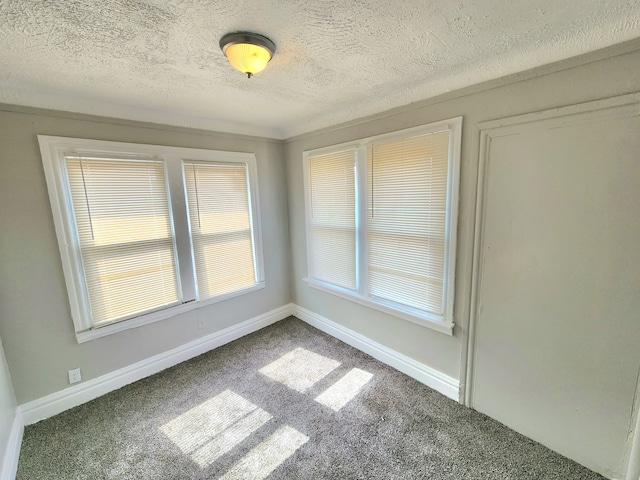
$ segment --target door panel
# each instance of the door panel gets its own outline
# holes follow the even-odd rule
[[[483,233],[481,241],[472,394],[473,407],[514,429],[601,473],[612,474],[620,470],[628,433],[640,361],[640,118],[624,108],[617,114],[597,112],[512,125],[489,132],[485,158]]]

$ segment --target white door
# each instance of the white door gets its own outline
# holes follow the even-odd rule
[[[640,119],[639,96],[626,97],[481,125],[485,140],[481,159],[486,170],[479,183],[482,215],[476,273],[477,297],[471,360],[471,406],[508,426],[597,471],[612,476],[622,473],[640,362]]]

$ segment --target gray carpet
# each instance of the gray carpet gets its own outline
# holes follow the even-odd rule
[[[596,479],[600,476],[475,411],[466,408],[385,365],[292,317],[234,342],[32,426],[26,427],[18,468],[18,479],[310,479]]]

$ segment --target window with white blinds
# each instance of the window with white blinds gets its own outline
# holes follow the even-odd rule
[[[249,196],[247,166],[243,164],[216,164],[201,162],[184,162],[184,170],[199,298],[204,299],[256,285]]]
[[[373,144],[367,148],[367,214],[368,282],[370,295],[395,302],[439,315],[443,315],[446,223],[449,130]]]
[[[450,334],[453,326],[453,299],[461,130],[462,118],[458,118],[305,153],[309,281],[310,285]]]
[[[355,200],[355,149],[308,158],[307,171],[307,191],[309,210],[309,243],[312,254],[309,259],[310,274],[313,278],[352,290],[356,288],[356,223]]]
[[[256,161],[253,154],[99,141],[59,137],[38,136],[77,340],[81,342],[163,319],[198,307],[264,288],[264,276],[256,179],[257,174]]]
[[[156,160],[133,160],[91,158],[71,155],[65,157],[72,201],[93,324],[99,326],[176,303],[180,300],[164,163]]]

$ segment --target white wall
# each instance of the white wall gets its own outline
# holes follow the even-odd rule
[[[290,234],[293,259],[292,270],[293,299],[295,303],[368,337],[434,369],[460,380],[464,388],[466,360],[466,338],[471,306],[472,262],[480,138],[478,124],[490,120],[555,108],[640,91],[640,51],[635,51],[485,90],[433,101],[411,108],[400,109],[362,122],[305,135],[287,141],[286,150]],[[460,207],[454,318],[456,325],[454,337],[450,337],[311,288],[302,280],[307,276],[302,151],[428,123],[460,115],[464,116],[460,195]],[[583,324],[584,318],[569,315],[564,324],[555,326],[558,338],[564,338],[573,346],[556,360],[568,364],[563,374],[568,375],[585,367],[574,362],[574,358],[584,358],[591,354],[597,355],[593,362],[604,362],[610,372],[623,362],[626,375],[638,367],[634,355],[622,356],[620,351],[587,351],[600,334],[597,330],[580,331],[580,339],[576,338],[576,325]],[[624,453],[616,443],[616,449],[608,449],[592,468],[604,465],[618,465]],[[623,401],[629,406],[633,400],[631,390],[614,381],[610,395],[624,397]],[[598,414],[613,422],[629,422],[630,418],[619,418],[622,410],[610,411],[604,409]],[[640,322],[630,320],[624,323],[628,338],[637,338],[640,331]],[[548,287],[561,292],[567,289],[564,278],[550,276]],[[499,343],[518,326],[514,324],[501,326],[505,331],[486,341]],[[591,383],[586,384],[582,396],[602,395],[602,390]],[[579,189],[581,174],[567,179],[570,191]],[[561,445],[555,444],[550,446],[567,454],[573,450],[565,442]],[[637,222],[637,218],[625,218],[611,227],[624,229],[624,221]],[[545,363],[535,373],[543,377],[549,374]],[[624,338],[619,338],[618,346],[621,350],[630,347]],[[507,377],[520,375],[515,364]],[[530,390],[531,402],[535,404],[538,392]],[[640,286],[635,278],[631,290],[638,292]],[[509,358],[503,358],[504,368],[510,370]],[[592,273],[610,279],[604,272],[597,271]],[[571,203],[571,208],[582,209],[581,205]],[[628,170],[630,176],[637,170]],[[523,302],[520,308],[528,308]],[[536,420],[533,414],[529,421]],[[580,460],[586,462],[584,455]]]
[[[257,138],[234,136],[60,113],[0,106],[0,227],[0,329],[18,403],[22,404],[68,387],[67,370],[80,367],[85,381],[103,375],[284,305],[290,302],[288,237],[285,175],[281,142]],[[189,312],[163,321],[78,344],[75,338],[37,138],[39,134],[256,153],[265,258],[266,287],[261,290]],[[205,329],[197,329],[198,319],[205,319]]]

